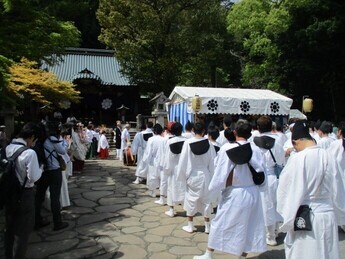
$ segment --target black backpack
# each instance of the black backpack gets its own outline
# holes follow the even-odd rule
[[[25,150],[29,149],[26,145],[18,149],[11,157],[7,158],[5,151],[5,147],[1,149],[1,154],[0,167],[1,171],[0,186],[0,209],[3,209],[5,205],[12,208],[16,208],[19,203],[20,203],[22,194],[27,178],[26,176],[23,185],[21,185],[17,177],[15,170],[15,161],[20,154]]]

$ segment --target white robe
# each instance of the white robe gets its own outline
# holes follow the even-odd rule
[[[135,136],[132,143],[131,148],[132,153],[137,156],[137,166],[135,175],[138,177],[145,178],[147,177],[148,167],[147,163],[143,163],[143,156],[147,145],[147,141],[144,140],[143,135],[146,134],[152,133],[153,135],[153,131],[149,128],[141,132],[138,132]]]
[[[168,174],[167,176],[164,172],[164,164],[166,155],[169,149],[168,142],[168,140],[174,137],[174,136],[169,133],[168,133],[164,136],[163,140],[164,139],[160,146],[159,147],[158,151],[159,157],[159,168],[161,168],[160,173],[160,185],[159,187],[161,196],[167,196],[168,184]]]
[[[270,226],[275,225],[277,222],[282,220],[280,216],[276,210],[276,205],[277,201],[276,192],[278,185],[278,180],[275,174],[274,169],[275,164],[269,150],[261,148],[260,149],[263,155],[264,170],[267,176],[266,184],[266,188],[262,188],[260,193],[261,197],[262,205],[264,212],[265,225]],[[285,153],[280,142],[276,141],[273,148],[271,150],[276,160],[277,164],[281,165],[285,164]],[[279,135],[272,133],[264,133],[259,136],[268,136],[273,138],[277,140]]]
[[[343,145],[343,140],[339,139],[331,143],[330,147],[327,150],[328,155],[330,160],[334,161],[333,165],[333,169],[332,171],[335,175],[335,184],[336,188],[333,188],[334,198],[334,203],[336,216],[338,225],[345,225],[345,213],[342,211],[345,211],[342,207],[345,206],[345,153]]]
[[[172,153],[169,146],[174,143],[185,141],[186,139],[185,137],[177,136],[176,137],[169,139],[167,142],[168,149],[165,156],[163,168],[164,172],[168,177],[167,201],[168,206],[174,206],[175,203],[181,203],[184,201],[186,189],[186,184],[177,180],[177,168],[179,160],[181,153],[180,154],[176,154]]]
[[[331,144],[331,143],[335,140],[328,136],[324,137],[322,137],[317,143],[317,145],[324,149],[327,149]]]
[[[160,157],[160,155],[158,151],[160,146],[164,139],[161,135],[155,135],[148,139],[146,148],[143,157],[143,162],[147,164],[148,166],[147,182],[147,186],[149,190],[154,190],[159,187],[160,183],[160,171],[162,170],[159,165]]]
[[[87,149],[87,147],[85,146],[80,138],[79,134],[72,129],[71,142],[71,149],[73,157],[77,158],[76,159],[84,161],[86,157]]]
[[[184,209],[187,213],[187,216],[194,216],[198,212],[202,213],[205,217],[209,217],[212,209],[211,203],[212,199],[209,194],[208,187],[214,171],[214,159],[216,155],[214,147],[210,143],[210,147],[206,153],[201,155],[196,155],[192,152],[189,144],[195,142],[204,140],[204,138],[198,138],[194,137],[186,140],[183,146],[178,165],[177,172],[177,180],[186,183],[186,189],[184,203]]]
[[[100,152],[101,149],[109,149],[109,143],[106,136],[104,135],[106,134],[101,134],[100,139],[98,142],[97,152]]]
[[[127,144],[130,140],[130,136],[129,132],[127,128],[124,128],[121,134],[121,145],[120,156],[120,160],[123,160],[124,154],[123,155],[124,150],[126,150],[128,146],[128,144]]]
[[[333,207],[333,191],[335,179],[331,166],[332,162],[329,158],[326,151],[317,146],[306,148],[290,157],[289,161],[282,171],[277,192],[277,209],[283,218],[283,223],[279,229],[283,232],[287,232],[285,240],[285,254],[287,259],[304,258],[335,259],[339,259],[338,234],[338,230]],[[312,210],[311,215],[312,231],[294,231],[294,222],[299,205],[309,205]]]
[[[261,253],[267,251],[266,240],[266,234],[260,195],[258,186],[254,184],[251,173],[247,164],[241,165],[235,165],[228,157],[226,153],[227,150],[238,146],[238,144],[226,143],[220,150],[215,160],[215,172],[209,185],[209,189],[213,196],[217,196],[217,193],[221,193],[221,198],[215,218],[212,220],[210,232],[208,240],[208,247],[224,252],[236,255],[240,255],[245,252]],[[249,163],[258,171],[263,171],[263,167],[262,163],[263,159],[260,149],[252,144],[253,155]],[[234,167],[233,178],[233,185],[226,188],[226,181],[230,172]],[[241,144],[245,144],[245,141],[240,141]]]

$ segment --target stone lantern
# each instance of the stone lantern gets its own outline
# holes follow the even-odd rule
[[[164,122],[167,117],[167,113],[166,109],[165,104],[166,103],[168,98],[165,96],[163,92],[160,92],[153,98],[148,102],[153,103],[153,107],[152,116],[156,117],[156,122],[163,126],[164,126],[165,123]]]

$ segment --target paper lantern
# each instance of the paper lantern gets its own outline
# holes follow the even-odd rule
[[[195,95],[192,99],[192,108],[194,112],[199,112],[201,110],[202,104],[202,99],[197,95]]]
[[[303,111],[306,112],[311,112],[313,109],[313,100],[309,98],[305,98],[303,101]]]

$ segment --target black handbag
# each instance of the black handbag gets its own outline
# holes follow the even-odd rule
[[[310,231],[312,230],[311,217],[310,219],[311,208],[307,205],[301,205],[298,210],[296,214],[296,217],[294,223],[294,231]]]
[[[250,163],[248,163],[248,166],[252,175],[252,178],[255,185],[259,185],[263,184],[265,180],[265,176],[264,172],[258,172],[252,167]]]

